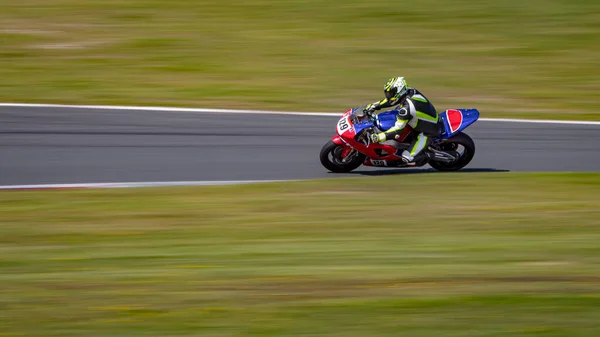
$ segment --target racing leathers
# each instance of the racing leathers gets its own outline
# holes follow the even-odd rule
[[[396,121],[394,126],[387,131],[371,135],[372,142],[382,142],[399,137],[407,124],[419,133],[412,142],[408,149],[403,151],[401,155],[403,161],[409,164],[415,164],[416,158],[421,158],[422,151],[428,147],[434,139],[441,134],[441,129],[438,123],[438,115],[434,106],[421,92],[414,88],[409,88],[406,94],[401,97],[397,97],[385,98],[382,100],[371,104],[366,108],[366,112],[371,113],[372,111],[399,105],[399,110]]]

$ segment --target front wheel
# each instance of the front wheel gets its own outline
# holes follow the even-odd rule
[[[474,156],[475,152],[475,144],[471,137],[462,132],[448,139],[443,143],[435,146],[441,151],[455,155],[457,159],[451,162],[446,162],[431,160],[428,164],[435,169],[439,171],[457,171],[463,168],[470,163]]]
[[[325,168],[335,173],[347,173],[359,167],[364,161],[366,156],[353,149],[343,157],[345,146],[336,144],[331,140],[325,144],[321,150],[320,155],[320,161]]]

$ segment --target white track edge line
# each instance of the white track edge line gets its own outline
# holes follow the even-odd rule
[[[175,181],[153,182],[129,182],[97,183],[85,183],[63,184],[43,184],[21,185],[0,185],[0,190],[19,190],[42,189],[67,189],[90,188],[123,188],[146,187],[163,187],[186,186],[213,186],[228,185],[249,184],[264,183],[287,182],[300,181],[298,180],[241,180],[237,181]]]
[[[242,114],[264,114],[285,115],[308,116],[337,116],[342,113],[310,112],[276,111],[266,110],[248,110],[226,109],[200,108],[169,107],[151,106],[122,106],[100,105],[76,105],[54,104],[18,103],[0,103],[0,107],[20,107],[43,108],[61,108],[84,109],[113,110],[153,111],[165,111],[207,113],[219,113]],[[594,121],[558,120],[532,119],[519,119],[497,118],[480,118],[479,121],[492,122],[523,123],[552,124],[590,125],[600,126],[600,121]]]

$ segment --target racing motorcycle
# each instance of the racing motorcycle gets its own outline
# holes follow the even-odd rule
[[[325,168],[335,173],[344,173],[352,171],[362,165],[377,167],[420,167],[428,164],[433,168],[439,171],[458,171],[470,163],[475,153],[475,144],[471,137],[462,131],[479,119],[479,111],[475,109],[449,109],[439,114],[439,126],[442,131],[441,136],[434,140],[430,146],[422,151],[424,155],[413,163],[406,164],[401,158],[402,152],[409,147],[414,138],[418,136],[418,132],[415,131],[407,124],[401,135],[382,143],[372,143],[369,136],[374,133],[384,132],[394,126],[398,110],[390,110],[374,115],[362,112],[366,105],[346,110],[337,123],[337,134],[321,148],[320,161]]]

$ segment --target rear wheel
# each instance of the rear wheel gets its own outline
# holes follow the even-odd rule
[[[471,137],[462,132],[448,139],[443,143],[435,146],[436,149],[457,156],[456,160],[451,162],[447,162],[431,160],[428,164],[435,169],[439,171],[457,171],[463,168],[470,163],[474,156],[475,152],[475,144]]]
[[[348,153],[344,154],[346,148],[345,146],[336,144],[330,140],[323,147],[320,153],[320,161],[325,168],[335,173],[347,173],[359,167],[364,161],[366,156],[353,149]]]

